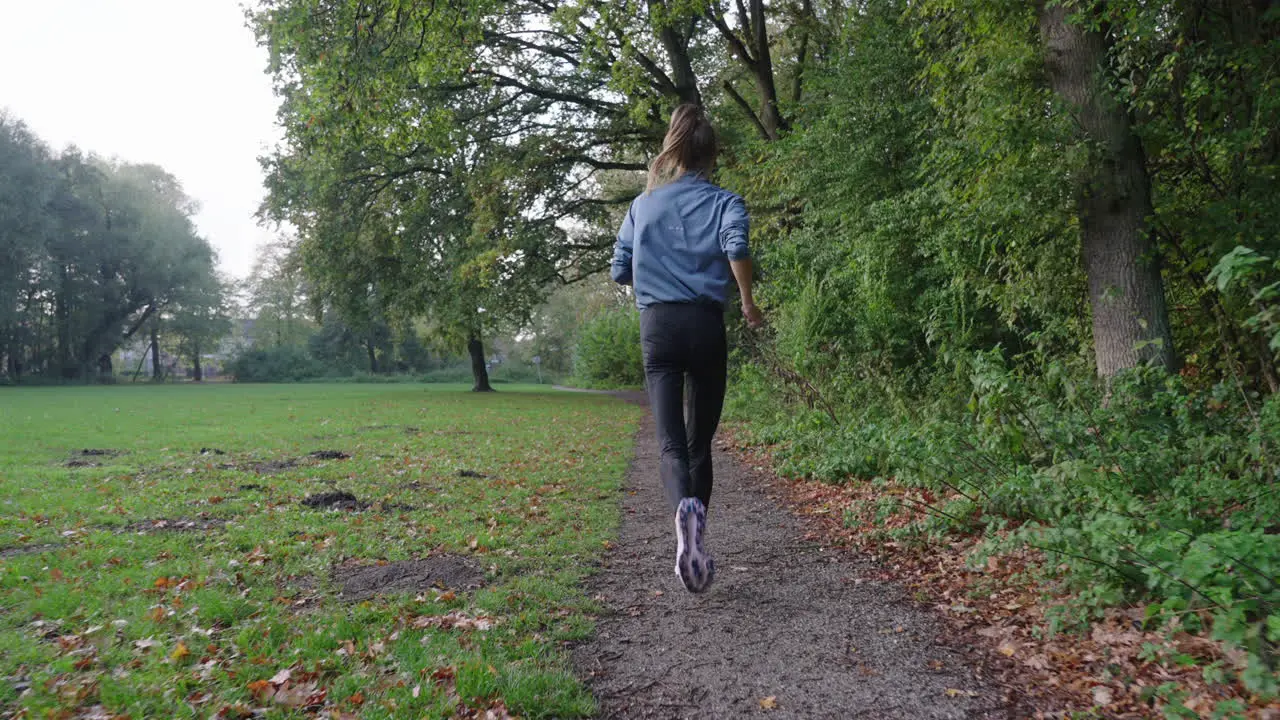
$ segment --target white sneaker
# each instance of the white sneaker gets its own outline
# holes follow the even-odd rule
[[[688,497],[681,500],[675,514],[677,545],[675,572],[687,590],[696,593],[704,592],[710,585],[715,575],[715,561],[703,549],[703,535],[705,531],[706,508],[698,498]]]

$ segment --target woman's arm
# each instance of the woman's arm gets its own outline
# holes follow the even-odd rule
[[[720,239],[721,247],[728,259],[741,296],[743,313],[752,329],[764,325],[763,315],[754,302],[752,294],[753,267],[748,240],[749,230],[749,219],[744,202],[739,196],[731,194],[721,219]]]
[[[611,277],[617,284],[628,285],[633,285],[633,265],[632,267],[634,225],[631,207],[629,209],[618,234],[611,266]]]
[[[740,292],[742,311],[750,327],[757,328],[763,326],[764,322],[763,314],[755,304],[752,296],[753,266],[750,256],[729,262]]]

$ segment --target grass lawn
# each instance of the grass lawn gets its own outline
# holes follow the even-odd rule
[[[471,394],[460,386],[377,385],[193,386],[0,389],[0,716],[43,718],[454,717],[578,717],[592,714],[594,702],[569,669],[563,643],[587,636],[594,606],[579,585],[617,528],[616,498],[628,460],[639,409],[599,396],[506,386],[498,394]],[[351,455],[347,459],[310,455],[327,449]]]

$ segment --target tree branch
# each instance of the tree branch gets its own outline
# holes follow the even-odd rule
[[[476,73],[491,77],[498,86],[515,88],[535,96],[611,113],[615,113],[622,109],[620,105],[595,98],[558,91],[532,85],[490,70],[477,70]]]
[[[737,35],[725,22],[723,16],[716,14],[715,9],[708,9],[708,15],[712,22],[729,45],[731,50],[748,69],[754,70],[756,62],[752,54]]]
[[[768,131],[750,105],[738,92],[726,78],[722,83],[725,90],[753,123],[763,139],[767,141],[772,139]]]
[[[590,166],[598,170],[629,170],[644,171],[648,169],[648,165],[644,163],[598,160],[585,154],[579,155],[567,156],[561,159],[570,161],[579,162]]]

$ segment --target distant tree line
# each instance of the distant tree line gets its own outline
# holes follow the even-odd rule
[[[216,256],[208,241],[197,233],[192,218],[198,207],[173,176],[158,166],[106,160],[71,147],[56,153],[38,139],[22,121],[0,113],[0,372],[14,382],[32,378],[78,380],[113,376],[112,354],[135,337],[148,340],[155,370],[159,373],[160,332],[170,335],[176,350],[193,360],[198,380],[201,354],[208,351],[228,329],[227,288],[215,272]]]

